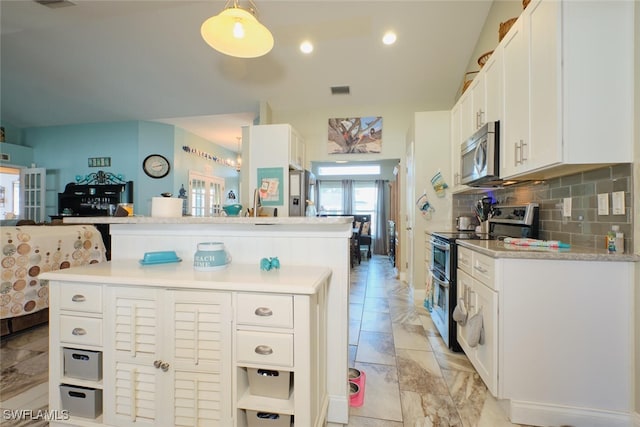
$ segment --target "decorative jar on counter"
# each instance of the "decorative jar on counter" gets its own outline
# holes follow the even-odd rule
[[[224,243],[220,242],[204,242],[198,244],[194,257],[194,269],[201,271],[211,271],[225,268],[231,261],[231,255],[226,251]]]

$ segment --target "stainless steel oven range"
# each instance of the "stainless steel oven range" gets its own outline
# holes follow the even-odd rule
[[[538,205],[534,203],[529,203],[518,205],[495,205],[491,207],[491,213],[489,221],[489,234],[481,234],[469,231],[441,232],[432,232],[430,241],[432,254],[429,268],[433,289],[433,297],[431,315],[433,321],[447,347],[453,351],[462,351],[456,336],[456,324],[452,317],[453,310],[457,300],[457,288],[456,284],[457,274],[457,240],[480,239],[494,239],[504,237],[523,237],[538,238]]]

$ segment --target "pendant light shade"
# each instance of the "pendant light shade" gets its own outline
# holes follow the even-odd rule
[[[201,34],[204,40],[213,48],[226,55],[241,58],[253,58],[265,55],[271,50],[274,44],[273,36],[267,28],[259,22],[255,15],[250,11],[239,7],[236,0],[230,7],[228,2],[227,7],[219,14],[208,19],[201,25]]]

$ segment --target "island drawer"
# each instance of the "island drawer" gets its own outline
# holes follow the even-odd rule
[[[294,339],[292,334],[271,333],[239,330],[237,333],[237,343],[236,354],[238,362],[253,363],[261,365],[274,365],[286,367],[293,367],[293,351]]]
[[[74,283],[64,283],[60,288],[60,309],[64,310],[81,311],[83,312],[102,313],[102,287],[100,286]]]
[[[102,319],[60,315],[60,340],[63,342],[68,343],[99,346],[102,345]]]
[[[239,293],[237,296],[237,312],[236,319],[238,324],[274,327],[293,328],[293,298],[289,295],[278,295]]]

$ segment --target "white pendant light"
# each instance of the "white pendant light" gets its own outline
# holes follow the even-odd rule
[[[206,20],[201,27],[201,34],[204,40],[213,48],[226,55],[241,58],[253,58],[263,56],[273,48],[274,40],[270,31],[258,21],[255,15],[255,5],[249,0],[250,9],[241,8],[238,4],[238,0],[229,0],[221,13]]]

